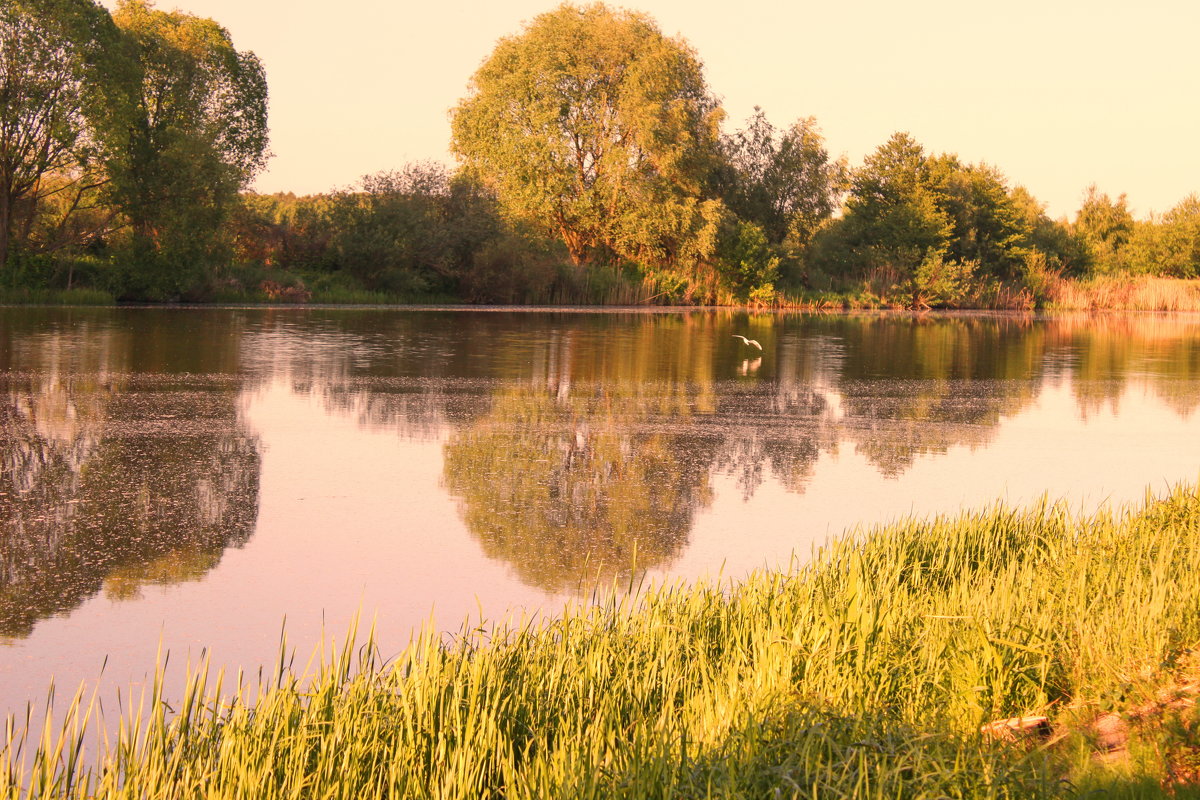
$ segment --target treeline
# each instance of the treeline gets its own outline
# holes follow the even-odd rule
[[[930,154],[909,134],[897,133],[854,168],[832,155],[813,118],[776,128],[760,110],[732,133],[689,44],[664,35],[647,15],[605,7],[561,5],[498,43],[452,112],[452,149],[461,162],[455,170],[425,161],[365,178],[356,186],[315,196],[257,195],[243,191],[266,159],[266,83],[254,54],[236,51],[225,31],[209,20],[155,10],[142,0],[123,0],[114,16],[86,0],[4,0],[4,41],[5,121],[1,155],[4,284],[40,288],[97,287],[123,299],[388,301],[433,299],[509,303],[841,303],[854,305],[1028,307],[1045,303],[1063,279],[1105,275],[1149,275],[1188,278],[1200,276],[1200,197],[1190,196],[1164,215],[1135,221],[1125,203],[1090,187],[1074,220],[1049,218],[1035,196],[989,165],[965,163],[954,154]]]

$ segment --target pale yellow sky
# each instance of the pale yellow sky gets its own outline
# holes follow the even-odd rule
[[[1200,50],[1193,41],[1200,28],[1200,4],[1192,0],[1017,0],[983,3],[966,0],[854,0],[806,4],[761,0],[721,3],[686,0],[646,0],[616,4],[648,12],[667,33],[686,37],[705,62],[708,81],[736,126],[759,104],[777,125],[815,115],[832,151],[856,163],[897,130],[907,130],[932,152],[957,152],[964,160],[990,162],[1046,203],[1051,216],[1073,215],[1089,183],[1114,196],[1125,191],[1136,214],[1163,212],[1200,187]],[[519,31],[522,22],[556,6],[555,0],[451,1],[371,0],[159,0],[159,5],[213,18],[229,29],[238,48],[254,50],[266,65],[270,86],[273,159],[255,186],[260,191],[320,192],[352,184],[362,175],[427,158],[450,162],[448,111],[463,96],[469,77],[499,37]]]

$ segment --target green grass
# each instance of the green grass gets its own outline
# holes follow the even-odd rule
[[[998,506],[953,517],[906,521],[836,541],[807,563],[725,584],[676,585],[576,606],[552,620],[464,631],[449,644],[428,630],[386,665],[371,641],[356,647],[354,633],[307,678],[283,668],[267,685],[230,687],[201,668],[170,715],[158,701],[150,712],[128,712],[104,752],[83,759],[76,751],[87,726],[98,723],[78,697],[48,736],[34,740],[11,724],[0,757],[0,797],[37,797],[470,798],[713,797],[896,798],[1089,796],[1120,797],[1198,796],[1188,766],[1198,762],[1197,719],[1186,688],[1200,676],[1194,650],[1200,638],[1200,488],[1181,487],[1140,507],[1077,517],[1060,505],[1041,503],[1025,510]],[[1057,725],[1051,742],[994,743],[980,736],[980,725],[992,719],[1041,712]],[[1129,746],[1119,758],[1097,759],[1089,724],[1101,709],[1130,720]],[[1177,703],[1162,700],[1173,686]]]

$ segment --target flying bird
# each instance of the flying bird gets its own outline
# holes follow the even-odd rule
[[[761,344],[757,341],[738,334],[734,334],[733,337],[742,339],[743,342],[747,345],[751,345],[755,347],[761,351],[763,349]]]

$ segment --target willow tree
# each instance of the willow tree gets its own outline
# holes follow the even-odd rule
[[[562,239],[573,262],[580,265],[611,254],[643,265],[676,267],[700,260],[712,252],[721,203],[703,196],[703,188],[717,153],[721,110],[705,84],[699,59],[683,39],[666,37],[647,15],[596,4],[580,7],[567,4],[535,18],[520,34],[502,39],[471,79],[469,93],[452,112],[452,147],[469,171],[495,190],[505,212]]]
[[[155,271],[140,277],[149,284],[126,289],[134,294],[172,296],[204,277],[205,262],[211,260],[218,230],[241,191],[264,165],[267,155],[267,87],[263,68],[254,53],[236,50],[227,31],[214,21],[182,13],[155,10],[146,0],[123,0],[113,18],[129,40],[136,62],[136,84],[127,137],[109,164],[115,199],[131,223],[135,258]]]

